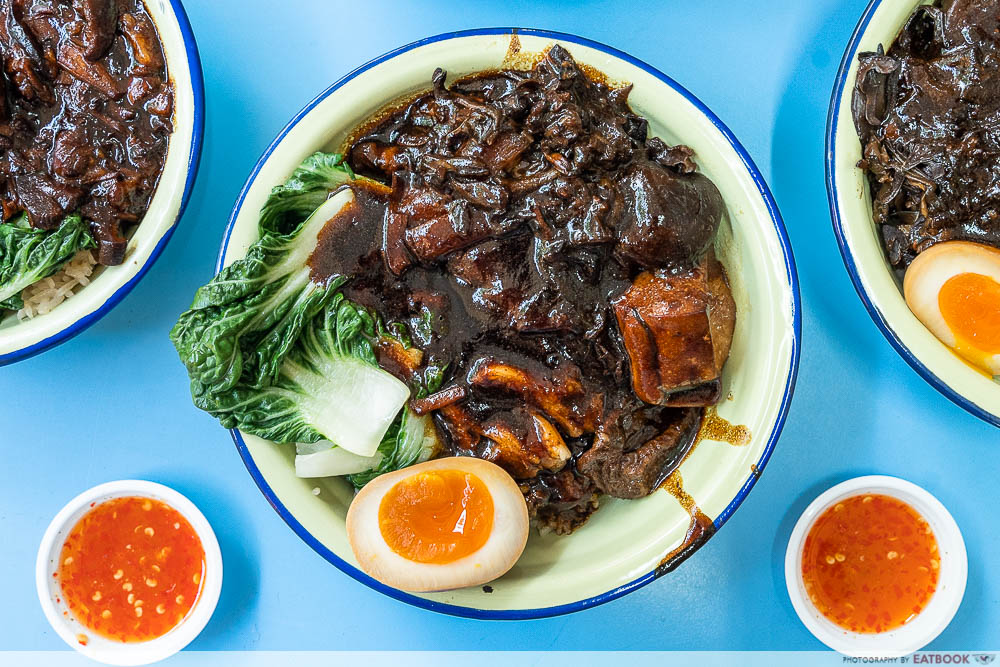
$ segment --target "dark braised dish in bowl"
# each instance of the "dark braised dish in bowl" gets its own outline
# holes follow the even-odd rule
[[[877,51],[861,52],[852,101],[852,117],[863,148],[859,166],[866,174],[872,198],[872,216],[891,267],[902,284],[906,304],[915,316],[941,341],[977,369],[991,376],[1000,376],[1000,69],[1000,8],[994,0],[939,0],[916,7],[887,51],[879,44]]]
[[[17,311],[21,319],[48,312],[88,281],[96,265],[119,265],[125,260],[127,239],[148,209],[162,171],[173,124],[173,92],[157,30],[142,0],[33,0],[0,0],[0,206],[0,318],[6,310]]]
[[[171,336],[191,376],[194,401],[228,426],[281,443],[296,443],[302,476],[346,475],[357,488],[379,474],[440,455],[476,456],[498,463],[519,483],[535,523],[560,533],[570,533],[596,509],[600,495],[634,499],[650,494],[679,466],[696,441],[706,408],[722,399],[721,378],[736,324],[736,308],[723,267],[712,248],[727,209],[716,184],[697,170],[692,149],[648,137],[647,121],[629,108],[630,86],[616,86],[580,68],[566,50],[555,44],[528,70],[506,69],[475,74],[446,85],[443,70],[434,72],[431,90],[392,108],[357,129],[341,154],[315,154],[272,193],[260,214],[260,240],[199,292]]]
[[[890,263],[901,274],[919,253],[936,243],[951,240],[973,241],[1000,248],[1000,69],[1000,9],[995,1],[973,0],[941,0],[917,7],[887,51],[859,53],[860,64],[852,102],[854,122],[864,148],[861,166],[866,172],[871,186],[874,220],[879,227]]]

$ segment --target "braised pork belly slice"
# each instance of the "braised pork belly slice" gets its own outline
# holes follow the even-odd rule
[[[577,372],[557,372],[550,378],[490,358],[486,358],[474,363],[468,377],[470,386],[496,390],[516,395],[526,403],[538,409],[554,422],[570,437],[578,437],[594,430],[597,416],[601,410],[601,400],[599,396],[587,396]]]
[[[571,452],[553,424],[536,412],[516,407],[513,411],[499,413],[488,419],[482,434],[490,440],[487,457],[508,471],[517,479],[527,479],[535,477],[542,470],[554,472],[562,469],[571,457]]]
[[[707,406],[717,402],[721,392],[721,370],[728,356],[734,330],[736,309],[723,269],[715,257],[710,255],[695,269],[686,273],[642,272],[630,288],[612,304],[630,361],[633,387],[637,396],[646,403],[678,407]]]

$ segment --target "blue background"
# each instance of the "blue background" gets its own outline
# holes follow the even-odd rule
[[[70,497],[94,484],[118,478],[145,478],[174,486],[200,506],[219,534],[227,569],[222,597],[215,616],[192,649],[652,649],[805,650],[822,648],[798,621],[787,598],[781,569],[786,541],[797,516],[817,493],[846,478],[867,473],[897,474],[929,488],[952,511],[965,535],[970,557],[969,587],[959,614],[931,649],[987,649],[1000,647],[1000,572],[990,567],[1000,549],[995,510],[1000,494],[994,475],[1000,461],[1000,432],[955,407],[922,381],[879,335],[850,285],[832,234],[824,188],[822,154],[827,105],[837,66],[866,0],[683,1],[607,2],[592,0],[489,2],[274,0],[190,0],[187,8],[201,49],[209,109],[201,171],[188,211],[163,255],[140,285],[110,314],[84,334],[38,357],[0,370],[0,567],[5,597],[0,609],[0,649],[51,650],[63,648],[35,601],[33,570],[36,547],[49,520]],[[392,601],[343,575],[300,541],[267,505],[247,474],[225,430],[190,404],[186,377],[166,334],[196,288],[211,277],[226,219],[246,176],[265,147],[296,111],[337,78],[383,52],[434,33],[492,25],[517,25],[573,32],[627,51],[675,78],[715,111],[742,141],[768,180],[788,226],[800,274],[804,309],[804,341],[798,386],[784,433],[760,483],[722,531],[676,572],[620,600],[574,615],[541,621],[490,623],[440,616]]]

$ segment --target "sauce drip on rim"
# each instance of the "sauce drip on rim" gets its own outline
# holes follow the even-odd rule
[[[476,475],[458,470],[435,470],[416,474],[400,481],[389,490],[381,501],[379,509],[379,526],[382,536],[393,551],[406,559],[421,563],[444,564],[454,562],[479,550],[487,541],[493,528],[494,508],[492,496],[485,483]]]
[[[205,553],[199,537],[188,521],[175,509],[160,501],[143,497],[122,497],[93,506],[71,530],[62,548],[57,573],[66,605],[77,620],[91,631],[106,638],[126,642],[147,641],[162,636],[183,621],[193,607],[200,593],[205,566]]]
[[[815,606],[826,618],[847,630],[860,633],[880,633],[898,628],[914,618],[924,609],[937,587],[940,563],[937,541],[928,522],[906,503],[886,495],[868,494],[844,499],[822,513],[810,529],[803,548],[802,573],[807,594]]]

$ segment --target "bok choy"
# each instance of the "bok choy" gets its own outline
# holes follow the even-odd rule
[[[354,454],[367,457],[376,453],[384,435],[409,397],[409,388],[394,376],[378,367],[368,337],[374,336],[374,325],[369,315],[337,293],[326,307],[307,322],[300,339],[286,354],[275,379],[262,387],[254,383],[238,383],[228,390],[216,393],[192,385],[195,404],[218,418],[226,428],[236,428],[276,442],[314,442],[325,438]]]
[[[330,192],[356,178],[348,165],[344,162],[342,154],[330,153],[315,153],[304,161],[284,184],[274,188],[261,211],[259,227],[262,236],[269,233],[280,234],[290,233],[300,222],[318,208],[327,198]]]
[[[22,214],[19,218],[0,225],[0,309],[16,310],[24,307],[20,295],[24,288],[55,273],[80,250],[96,246],[87,223],[77,214],[67,216],[55,230],[42,230],[31,227],[26,215]]]
[[[428,460],[437,452],[439,445],[433,424],[429,416],[419,416],[405,408],[398,418],[387,431],[375,455],[368,457],[360,457],[328,441],[322,441],[310,444],[298,443],[296,449],[295,467],[297,476],[308,478],[347,475],[352,484],[359,488],[379,475]]]
[[[358,487],[378,475],[429,458],[437,447],[434,425],[404,407],[412,392],[403,382],[378,366],[374,343],[388,336],[406,347],[410,342],[398,323],[384,324],[375,313],[346,299],[340,290],[351,276],[313,277],[309,261],[325,226],[355,200],[349,184],[354,177],[338,154],[317,154],[307,159],[282,186],[273,189],[259,220],[260,239],[250,246],[245,257],[232,263],[198,291],[189,310],[181,315],[170,336],[189,373],[194,404],[218,418],[223,425],[279,443],[297,443],[296,471],[301,476],[346,475]]]
[[[322,203],[298,228],[288,235],[266,234],[249,249],[246,257],[225,268],[209,283],[197,291],[191,309],[184,313],[171,332],[171,337],[192,378],[213,393],[228,392],[241,381],[260,387],[276,380],[281,365],[306,323],[317,314],[344,282],[343,277],[320,282],[312,280],[308,260],[316,246],[318,236],[328,221],[354,200],[353,193],[347,188]]]

